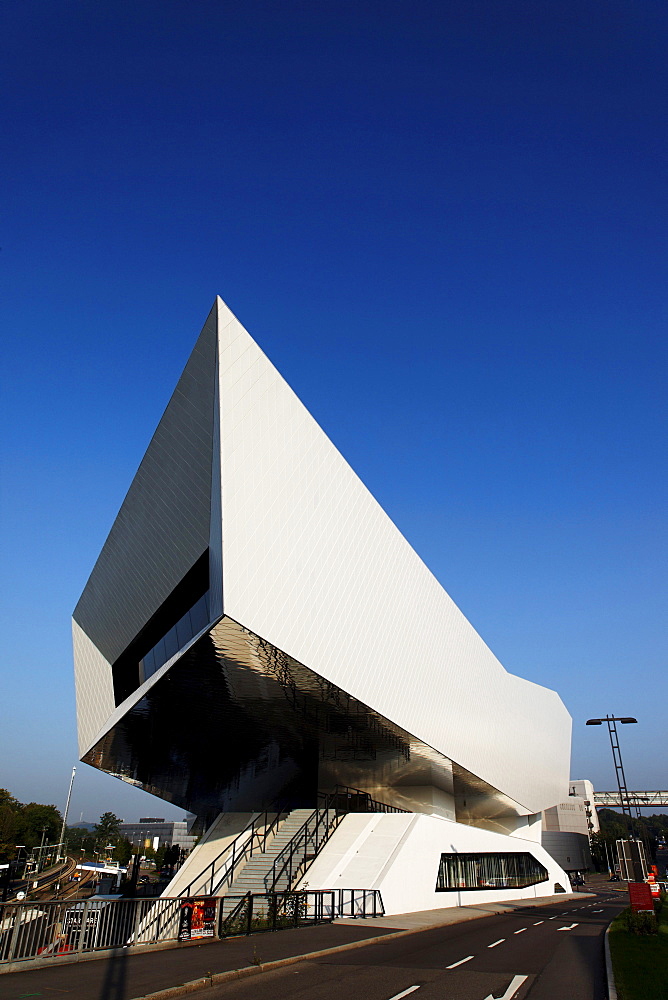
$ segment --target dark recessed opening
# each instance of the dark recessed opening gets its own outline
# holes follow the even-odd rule
[[[140,673],[140,661],[159,641],[208,590],[209,584],[209,555],[207,549],[186,574],[112,666],[115,704],[118,705],[137,689],[142,681]]]

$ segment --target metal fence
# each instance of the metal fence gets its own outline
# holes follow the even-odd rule
[[[335,890],[313,890],[254,893],[248,893],[242,896],[225,896],[220,901],[218,928],[218,937],[269,931],[331,921],[339,917],[360,918],[381,916],[385,913],[379,890],[339,889]]]
[[[15,963],[29,962],[76,961],[82,954],[123,947],[143,946],[261,932],[330,921],[338,917],[369,917],[382,915],[384,911],[380,893],[376,890],[339,889],[334,890],[262,893],[241,896],[108,900],[93,898],[84,901],[12,902],[0,906],[0,972]]]

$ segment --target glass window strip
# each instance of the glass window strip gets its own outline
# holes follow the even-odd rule
[[[435,891],[478,890],[499,890],[511,888],[524,888],[547,880],[549,871],[529,853],[515,853],[449,854],[443,853],[441,857]]]
[[[209,623],[209,604],[207,591],[153,647],[140,662],[140,675],[142,682],[153,674],[159,669],[189,641]]]

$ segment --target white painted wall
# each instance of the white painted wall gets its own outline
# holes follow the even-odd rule
[[[381,893],[386,913],[391,914],[553,895],[557,881],[568,893],[571,885],[565,873],[538,843],[515,836],[510,837],[449,821],[439,817],[416,814],[350,814],[345,817],[302,880],[301,886],[308,885],[308,889],[378,889]],[[479,852],[530,853],[548,870],[548,881],[524,889],[449,891],[435,891],[441,853]]]

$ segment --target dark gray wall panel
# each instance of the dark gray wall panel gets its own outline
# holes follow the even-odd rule
[[[74,618],[109,662],[114,662],[208,546],[209,534],[217,331],[217,311],[214,305],[138,470],[75,610]]]
[[[541,835],[541,845],[565,871],[582,871],[592,867],[591,855],[587,835],[569,832],[543,831]]]

